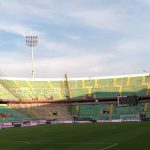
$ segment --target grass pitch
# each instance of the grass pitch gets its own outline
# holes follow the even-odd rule
[[[128,123],[104,123],[82,124],[64,124],[50,125],[46,125],[31,127],[4,129],[0,130],[0,150],[142,150],[150,150],[150,122],[137,122],[139,123],[131,122]]]

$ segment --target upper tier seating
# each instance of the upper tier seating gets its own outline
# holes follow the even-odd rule
[[[68,79],[68,85],[69,89],[70,97],[76,99],[80,99],[84,98],[88,94],[93,94],[94,97],[101,97],[99,98],[108,97],[112,97],[120,95],[130,95],[143,96],[150,95],[150,78],[147,74],[142,74],[140,75],[119,76],[113,77],[106,77],[100,78],[102,77],[90,78]],[[27,100],[58,100],[67,99],[67,93],[66,84],[64,79],[56,80],[52,79],[54,80],[47,79],[49,80],[37,79],[32,80],[30,79],[19,79],[15,78],[17,79],[10,79],[8,80],[4,79],[0,79],[0,99],[9,99],[16,100],[14,99]]]

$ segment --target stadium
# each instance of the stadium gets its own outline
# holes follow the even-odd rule
[[[0,128],[5,130],[1,130],[1,140],[0,142],[3,149],[14,149],[10,146],[13,146],[15,150],[17,146],[24,149],[28,148],[31,149],[42,149],[46,148],[59,149],[116,149],[118,148],[123,149],[132,148],[141,149],[142,144],[138,144],[132,141],[135,137],[135,141],[141,140],[145,141],[148,136],[147,132],[149,132],[149,125],[148,121],[150,120],[150,74],[140,74],[116,76],[81,78],[68,78],[66,73],[64,78],[53,78],[49,79],[43,78],[11,78],[1,75],[0,84]],[[131,135],[131,144],[129,145],[125,142]],[[5,129],[14,127],[23,127],[25,128]],[[143,137],[143,139],[139,139],[138,135]],[[19,132],[23,132],[23,134],[19,135]],[[6,133],[9,134],[6,139]],[[146,147],[150,145],[147,142]],[[15,133],[16,137],[12,137]],[[35,137],[36,133],[39,137]]]
[[[119,0],[121,1],[98,0],[0,0],[0,150],[142,150],[150,150],[150,71],[149,67],[150,45],[150,16],[150,0]]]

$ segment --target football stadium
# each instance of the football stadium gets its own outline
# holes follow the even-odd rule
[[[0,150],[150,150],[150,68],[149,64],[150,48],[150,15],[150,0],[85,0],[0,0]]]
[[[11,78],[1,75],[0,84],[0,126],[1,130],[0,139],[0,144],[2,149],[37,149],[41,150],[52,149],[58,150],[75,149],[95,150],[99,149],[103,150],[108,149],[116,150],[117,149],[142,149],[144,146],[146,150],[150,145],[148,141],[150,129],[149,130],[150,110],[150,74],[140,74],[116,76],[81,78],[68,78],[66,73],[64,78],[18,78]]]

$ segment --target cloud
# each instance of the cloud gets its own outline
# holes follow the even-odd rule
[[[68,34],[64,35],[69,39],[71,39],[73,41],[78,41],[82,38],[81,37],[77,35]]]
[[[99,29],[111,29],[109,30],[115,29],[117,28],[119,20],[120,20],[120,18],[118,14],[111,10],[104,9],[102,10],[85,10],[73,12],[70,14],[69,15],[74,18],[79,21],[79,22],[92,27]]]
[[[42,32],[38,30],[35,26],[41,22],[42,24],[45,19],[45,21],[47,20],[48,22],[48,18],[55,19],[55,18],[53,15],[53,10],[50,8],[52,8],[50,4],[53,4],[47,1],[49,0],[45,0],[46,4],[44,2],[44,4],[37,0],[36,3],[33,1],[28,1],[26,2],[22,0],[12,0],[14,1],[10,3],[10,1],[8,0],[4,0],[6,1],[0,1],[1,16],[0,19],[0,30],[6,32],[16,34],[23,36],[27,35],[32,33],[38,35],[42,34]],[[48,14],[50,15],[47,15]]]
[[[1,4],[1,8],[8,16],[12,16],[18,20],[23,21],[37,22],[52,24],[62,25],[67,25],[68,22],[71,23],[78,25],[86,25],[93,28],[100,29],[107,29],[112,30],[117,29],[118,26],[123,17],[124,16],[119,13],[118,12],[116,8],[107,7],[107,5],[102,5],[102,6],[99,4],[100,7],[95,7],[94,3],[92,8],[91,5],[90,0],[89,2],[83,1],[83,3],[80,1],[70,1],[66,4],[65,1],[58,3],[55,1],[45,0],[41,2],[40,0],[36,0],[36,2],[32,1],[27,1],[27,2],[15,0],[12,4],[7,0],[4,2],[0,2]],[[24,16],[22,20],[20,16]]]
[[[148,56],[150,55],[149,48],[150,47],[149,40],[149,26],[150,22],[147,16],[149,11],[144,12],[139,5],[132,3],[128,1],[116,3],[114,2],[101,2],[97,0],[75,0],[67,1],[63,0],[59,2],[51,0],[43,0],[45,1],[37,0],[33,1],[15,0],[12,2],[10,0],[0,1],[0,8],[1,12],[0,21],[0,32],[3,34],[0,39],[1,53],[0,66],[1,70],[9,76],[26,77],[30,77],[31,73],[31,62],[28,57],[23,51],[25,44],[23,39],[19,37],[28,35],[31,31],[35,34],[39,36],[39,42],[36,48],[35,57],[36,77],[62,77],[66,71],[71,76],[91,76],[124,74],[137,72],[148,66]],[[3,45],[3,37],[7,41],[15,41],[10,44],[9,42]],[[16,38],[16,34],[21,36]],[[144,5],[141,6],[145,9]],[[7,51],[7,54],[3,51]]]
[[[143,54],[149,52],[150,42],[149,44],[149,39],[145,38],[135,39],[137,38],[133,39],[128,38],[128,39],[121,40],[117,42],[116,46],[116,50],[119,52],[124,53],[122,54],[126,53],[128,56],[128,54],[132,54],[136,55]]]
[[[77,45],[73,45],[67,41],[66,42],[62,41],[57,41],[47,40],[49,39],[45,36],[41,36],[39,40],[39,45],[38,49],[39,49],[38,53],[43,55],[45,52],[46,56],[52,57],[54,53],[59,59],[59,56],[73,56],[84,55],[88,54],[90,50],[87,48],[86,49],[81,47]],[[74,38],[72,39],[76,41],[78,37],[68,37],[70,38]]]
[[[45,23],[58,24],[62,21],[61,17],[57,18],[57,14],[59,14],[56,3],[50,0],[45,0],[41,1],[41,0],[32,1],[16,0],[12,0],[14,1],[10,3],[10,1],[8,0],[4,0],[6,1],[0,1],[0,5],[1,13],[4,15],[0,17],[2,18],[7,19],[14,19],[18,21],[26,23],[27,22],[31,24],[41,23]]]
[[[75,77],[86,76],[94,76],[94,74],[98,72],[94,72],[93,73],[93,68],[99,68],[99,72],[98,73],[100,73],[100,71],[103,71],[103,67],[102,67],[105,61],[105,58],[112,58],[115,56],[109,55],[100,55],[89,54],[85,55],[76,56],[68,57],[60,57],[49,59],[44,59],[38,60],[37,67],[37,71],[39,75],[39,76],[48,77],[48,76],[52,77],[59,77],[63,76],[66,72],[71,76],[69,77],[77,76]],[[49,64],[48,66],[46,65]]]
[[[138,73],[142,71],[143,69],[147,69],[147,66],[143,65],[142,59],[137,61],[137,59],[131,59],[130,56],[121,56],[117,53],[102,54],[98,53],[94,54],[92,53],[88,53],[90,54],[82,55],[84,54],[73,56],[61,56],[50,58],[36,58],[35,61],[35,76],[39,78],[39,77],[44,78],[59,77],[63,77],[66,72],[67,72],[69,77],[84,77],[101,76],[123,74],[134,73]],[[0,60],[0,65],[1,71],[5,73],[7,76],[20,77],[31,77],[31,60],[28,59],[17,55],[11,56],[13,55],[8,55],[7,57],[5,56],[1,58],[4,58]]]
[[[148,0],[141,0],[143,1],[139,0],[135,0],[141,4],[147,4],[145,5],[150,4],[150,1]]]
[[[73,57],[65,56],[54,58],[48,59],[39,59],[35,60],[35,67],[36,77],[62,77],[66,72],[72,76],[92,76],[96,73],[94,71],[93,73],[93,68],[100,68],[98,74],[101,70],[102,72],[104,68],[102,67],[104,63],[106,58],[111,59],[115,57],[112,55],[96,55],[90,54],[88,55],[75,56]],[[20,59],[23,58],[18,56],[10,57],[12,56],[7,56],[7,58],[0,60],[0,65],[1,71],[8,75],[8,76],[21,77],[30,77],[31,67],[31,62],[30,60]]]
[[[26,1],[28,2],[15,0],[13,1],[15,2],[11,3],[7,0],[5,1],[1,1],[0,4],[0,8],[2,13],[0,29],[5,31],[8,32],[19,33],[20,35],[24,35],[32,31],[36,33],[37,33],[36,29],[34,29],[34,24],[37,25],[38,23],[42,23],[59,25],[59,26],[63,25],[67,26],[67,24],[72,22],[72,24],[74,24],[78,26],[87,26],[98,29],[103,29],[116,30],[120,21],[122,16],[115,11],[116,10],[105,8],[89,8],[89,4],[88,3],[84,6],[80,1],[72,1],[68,3],[63,3],[58,4],[54,1],[44,0],[44,2],[37,0],[36,3],[33,1]],[[73,35],[69,37],[73,40],[78,40],[79,36],[75,36]],[[43,32],[45,32],[44,29]]]
[[[28,61],[24,61],[26,60],[22,58],[24,57],[19,57],[19,56],[14,54],[12,58],[12,55],[3,54],[3,57],[1,54],[0,66],[1,70],[0,68],[0,72],[4,73],[7,76],[12,76],[17,77],[21,76],[23,77],[27,76],[25,77],[30,77],[30,62]]]
[[[23,36],[25,36],[31,33],[31,30],[33,33],[34,34],[39,34],[39,32],[33,30],[33,32],[32,29],[26,26],[21,24],[22,23],[16,23],[18,22],[15,23],[11,21],[12,22],[7,21],[3,22],[5,21],[0,21],[0,30],[11,33],[17,34]]]

